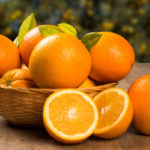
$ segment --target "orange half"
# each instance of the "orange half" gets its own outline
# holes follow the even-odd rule
[[[88,95],[78,90],[72,89],[66,89],[54,93],[48,97],[44,105],[43,114],[43,119],[45,127],[48,133],[58,141],[62,142],[63,143],[70,143],[68,144],[74,143],[78,143],[88,138],[93,132],[96,127],[98,120],[98,111],[96,105]]]
[[[124,89],[113,87],[115,88],[110,88],[103,91],[98,94],[94,99],[94,101],[98,109],[99,113],[99,121],[97,126],[94,132],[94,136],[95,135],[98,137],[109,139],[110,138],[114,138],[119,136],[125,132],[129,126],[132,120],[133,114],[133,108],[129,97],[126,91],[122,90]]]

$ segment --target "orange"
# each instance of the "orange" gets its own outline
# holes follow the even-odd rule
[[[33,51],[30,60],[29,64],[29,68],[31,75],[36,83],[40,88],[71,88],[78,87],[87,77],[90,71],[91,67],[91,59],[88,51],[82,43],[74,36],[70,34],[64,33],[60,33],[58,34],[52,35],[44,39],[39,43],[37,45]]]
[[[18,87],[19,88],[33,88],[37,87],[36,85],[31,78],[30,74],[28,69],[15,69],[11,70],[3,74],[3,75],[0,79],[0,86]]]
[[[98,137],[108,139],[117,137],[124,133],[128,128],[132,120],[133,113],[133,109],[132,104],[128,95],[123,89],[114,87],[115,88],[110,88],[105,90],[101,92],[95,97],[94,96],[94,101],[98,109],[99,113],[99,121],[97,126],[94,132],[94,135]]]
[[[96,107],[94,103],[90,97],[86,94],[78,90],[72,89],[66,89],[57,92],[49,96],[46,101],[44,105],[43,112],[43,119],[45,127],[48,133],[54,138],[58,141],[63,142],[61,143],[66,143],[70,144],[77,143],[81,142],[89,137],[93,132],[97,124],[98,120],[98,112]]]
[[[95,83],[89,78],[88,78],[80,85],[80,89],[81,88],[94,87],[95,85]]]
[[[135,80],[130,87],[128,91],[130,97],[132,101],[134,110],[133,121],[133,127],[139,132],[148,135],[150,135],[150,75],[145,75]]]
[[[37,27],[33,29],[28,32],[24,37],[20,45],[20,51],[22,59],[27,66],[28,66],[30,56],[32,52],[32,51],[37,44],[38,43],[44,38],[41,34],[38,27]]]
[[[90,75],[90,77],[97,81],[105,83],[108,82],[114,82],[118,81],[122,79],[128,74],[132,67],[134,63],[135,59],[135,55],[132,47],[126,39],[119,35],[111,32],[100,32],[102,35],[99,40],[93,48],[91,48],[90,53],[92,61],[92,67]]]
[[[18,47],[10,40],[6,37],[0,34],[0,76],[4,73],[11,69],[18,68],[20,67],[20,56]]]
[[[39,28],[40,26],[44,26],[46,25],[41,25],[37,27],[31,30],[26,34],[21,42],[20,47],[20,51],[22,59],[27,66],[29,65],[29,62],[30,56],[33,50],[38,43],[44,38],[41,34],[39,30]],[[50,26],[59,28],[59,27],[52,25],[48,25]]]

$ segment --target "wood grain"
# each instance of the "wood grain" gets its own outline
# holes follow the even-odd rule
[[[128,131],[125,134],[118,138],[111,140],[104,140],[93,137],[93,136],[89,138],[89,139],[82,143],[77,145],[64,145],[59,143],[54,140],[48,135],[44,129],[39,129],[29,128],[31,129],[23,128],[19,128],[8,124],[4,119],[0,118],[0,150],[67,150],[74,150],[72,149],[79,150],[110,150],[122,150],[126,149],[141,150],[150,150],[150,136],[146,136],[138,134],[137,134],[135,130],[130,127]],[[123,87],[126,91],[128,88],[134,80],[143,75],[150,74],[150,63],[146,63],[142,64],[139,63],[134,65],[134,67],[128,76],[123,80],[119,82],[118,87]]]

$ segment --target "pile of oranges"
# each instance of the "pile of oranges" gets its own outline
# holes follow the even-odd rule
[[[109,32],[95,32],[86,34],[82,39],[78,39],[76,31],[72,26],[62,23],[57,26],[51,25],[42,25],[34,27],[30,31],[30,29],[19,39],[20,32],[18,35],[17,44],[13,42],[3,35],[0,35],[0,85],[5,86],[23,88],[56,88],[61,90],[49,96],[45,102],[43,109],[43,120],[45,127],[49,134],[57,140],[64,143],[78,143],[88,138],[92,134],[98,137],[107,139],[117,137],[124,133],[128,128],[133,119],[133,125],[139,132],[150,135],[150,116],[149,112],[150,102],[149,98],[150,82],[150,75],[148,75],[136,80],[131,86],[128,93],[122,89],[117,87],[106,89],[93,98],[75,88],[95,87],[95,82],[100,83],[108,83],[117,82],[127,76],[135,62],[134,50],[127,40],[115,33]],[[29,22],[30,17],[25,20]],[[23,28],[25,23],[24,22],[21,28]]]

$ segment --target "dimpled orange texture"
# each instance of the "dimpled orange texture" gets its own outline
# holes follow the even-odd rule
[[[0,86],[5,86],[21,88],[37,88],[36,84],[33,81],[31,77],[28,69],[13,69],[11,70],[7,71],[9,72],[4,73],[0,79]]]
[[[94,81],[93,81],[89,78],[85,79],[85,80],[80,86],[80,88],[83,88],[94,87],[95,85]]]
[[[31,75],[38,86],[42,88],[69,88],[78,87],[87,77],[90,71],[91,67],[91,59],[88,51],[85,46],[81,43],[81,41],[74,36],[66,33],[61,33],[53,35],[52,35],[42,40],[35,48],[32,53],[29,64],[29,67]]]
[[[38,43],[44,38],[41,34],[39,30],[39,27],[45,26],[49,26],[59,28],[59,27],[52,25],[41,25],[31,30],[26,34],[21,42],[20,46],[20,50],[21,56],[24,62],[28,67],[29,63],[30,56],[33,50]]]
[[[90,53],[92,61],[92,67],[90,75],[90,77],[97,81],[105,83],[108,82],[114,82],[118,81],[122,79],[128,74],[132,67],[134,63],[135,59],[135,55],[132,47],[126,39],[119,35],[111,32],[99,32],[99,34],[103,34],[102,35],[99,40],[93,48],[91,48]]]
[[[133,127],[139,132],[148,135],[150,135],[150,75],[145,75],[135,80],[130,87],[128,91],[130,97],[132,101],[134,110],[133,121]]]
[[[20,66],[20,55],[18,47],[10,40],[6,37],[2,35],[0,35],[0,76],[4,73],[11,69],[19,68]]]
[[[25,64],[28,66],[30,56],[34,48],[37,44],[38,43],[43,39],[43,37],[40,32],[38,27],[37,27],[33,29],[26,34],[23,39],[20,45],[20,50],[21,56]]]

